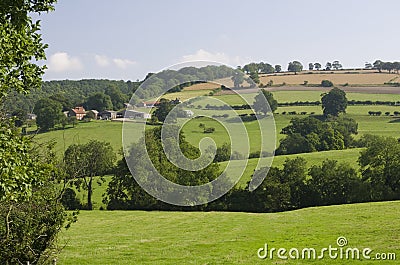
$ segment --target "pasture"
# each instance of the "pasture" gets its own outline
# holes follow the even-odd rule
[[[79,122],[76,127],[63,130],[57,130],[39,134],[34,137],[35,141],[41,143],[53,140],[56,141],[55,151],[61,156],[69,145],[75,143],[85,143],[92,139],[110,142],[115,151],[121,157],[120,151],[122,147],[122,122],[106,121],[93,121],[89,122]],[[400,106],[349,106],[346,115],[356,120],[359,124],[359,133],[356,138],[367,133],[400,138],[400,125],[399,118],[390,116],[369,116],[368,111],[377,111],[388,112],[400,111]],[[182,129],[188,141],[195,146],[199,146],[199,142],[206,137],[212,138],[219,147],[224,143],[230,143],[226,129],[221,123],[205,118],[191,120],[184,125]],[[343,150],[275,157],[272,166],[281,166],[287,158],[292,158],[299,156],[306,158],[309,165],[317,164],[328,158],[338,160],[342,162],[348,162],[356,168],[360,149]],[[279,132],[295,117],[304,117],[304,115],[290,115],[281,113],[294,111],[321,114],[322,110],[320,106],[294,106],[290,107],[279,107],[274,116],[276,129],[276,145],[284,136]],[[320,91],[278,91],[272,93],[280,102],[307,101],[318,100]],[[362,100],[379,100],[400,101],[400,95],[388,94],[381,94],[347,93],[349,99]],[[260,137],[258,125],[256,121],[244,123],[248,132],[250,141],[250,153],[259,150]],[[257,159],[249,159],[244,174],[239,182],[239,186],[244,186],[250,178],[252,173],[257,167]],[[95,185],[93,197],[94,207],[98,209],[102,206],[102,195],[106,192],[107,182],[101,186]],[[213,97],[229,104],[236,105],[244,104],[243,99],[236,95],[222,95]],[[215,133],[205,134],[199,126],[201,122],[207,127],[215,127]],[[255,93],[251,94],[242,94],[244,98],[250,102],[254,99]],[[238,161],[233,161],[228,170],[237,170]],[[203,109],[208,102],[206,98],[203,102],[195,102],[194,105],[201,104]],[[261,165],[268,165],[268,158],[261,158]],[[238,142],[239,150],[246,146],[245,141]],[[81,201],[86,201],[85,192],[79,193]],[[223,110],[214,110],[212,114],[224,114]],[[210,113],[202,109],[195,110],[201,114]],[[227,161],[220,164],[222,170],[226,167]],[[138,133],[134,131],[130,132],[134,138]],[[239,110],[240,113],[249,112],[246,110]],[[193,93],[197,91],[189,91]]]
[[[324,247],[337,247],[336,241],[339,236],[346,237],[349,248],[369,248],[373,250],[371,257],[377,253],[395,253],[398,260],[400,253],[398,247],[400,236],[400,228],[395,220],[400,218],[400,202],[379,202],[371,203],[310,208],[280,213],[265,213],[261,214],[225,212],[168,212],[118,211],[81,211],[77,222],[68,230],[62,233],[60,244],[65,246],[59,257],[57,264],[107,265],[118,264],[275,264],[341,264],[396,264],[396,261],[357,260],[330,259],[328,255],[318,260],[281,260],[275,255],[273,260],[268,259],[262,260],[257,257],[257,251],[267,243],[270,248],[300,248],[314,248],[319,252]]]

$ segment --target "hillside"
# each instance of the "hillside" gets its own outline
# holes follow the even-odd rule
[[[373,250],[371,257],[377,253],[395,253],[398,259],[400,254],[398,243],[400,239],[400,228],[395,220],[400,219],[400,202],[385,202],[310,208],[288,212],[267,214],[212,212],[154,212],[132,211],[85,211],[81,212],[77,223],[63,233],[61,241],[65,246],[59,258],[59,264],[88,264],[92,265],[119,264],[269,264],[308,264],[310,260],[293,260],[285,261],[278,258],[275,252],[274,261],[257,258],[257,250],[267,243],[270,248],[299,248],[315,248],[317,252],[330,245],[337,247],[336,239],[341,236],[347,238],[348,244],[345,248],[369,248]],[[323,260],[315,260],[312,264],[377,264],[373,259],[360,261],[340,259],[331,260],[326,252]],[[386,261],[380,264],[396,264],[396,261]]]

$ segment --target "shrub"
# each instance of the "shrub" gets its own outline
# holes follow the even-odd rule
[[[210,128],[205,128],[204,131],[204,133],[211,133],[215,132],[215,128],[213,127],[208,127]]]
[[[80,201],[76,196],[76,192],[72,189],[71,188],[67,188],[64,192],[61,199],[61,202],[66,210],[76,210],[83,209],[83,207]]]
[[[321,82],[321,86],[324,87],[332,87],[333,85],[333,83],[331,81],[327,80],[322,80]]]

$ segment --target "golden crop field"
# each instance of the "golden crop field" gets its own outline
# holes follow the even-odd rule
[[[217,79],[211,82],[205,83],[196,84],[189,87],[184,88],[185,91],[198,90],[212,90],[218,88],[222,85],[224,85],[227,87],[233,87],[233,81],[230,79],[232,78],[225,78],[221,79]],[[248,87],[249,85],[247,81],[244,81],[243,84],[244,87]]]
[[[316,71],[304,71],[295,75],[294,73],[276,74],[260,75],[260,83],[267,84],[271,79],[274,85],[286,83],[288,85],[302,85],[306,81],[310,84],[320,84],[322,80],[329,80],[335,84],[333,85],[343,85],[347,83],[350,85],[382,85],[388,82],[400,82],[400,75],[395,73],[381,73],[369,71],[363,71],[356,73],[348,71],[346,74],[345,71],[332,72]]]

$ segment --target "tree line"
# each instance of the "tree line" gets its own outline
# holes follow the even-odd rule
[[[117,162],[112,179],[109,183],[106,196],[103,201],[109,210],[180,210],[187,211],[200,210],[262,212],[273,212],[297,209],[305,207],[327,205],[400,199],[400,162],[399,158],[400,144],[398,139],[367,135],[361,139],[366,149],[361,151],[358,161],[360,169],[356,169],[349,164],[327,159],[316,165],[307,166],[307,162],[304,158],[287,159],[282,167],[262,168],[254,172],[252,179],[267,175],[261,186],[251,193],[249,189],[249,184],[244,188],[236,187],[222,197],[213,202],[201,206],[191,207],[180,207],[167,204],[147,194],[137,183],[132,173],[139,177],[144,173],[142,169],[147,163],[137,149],[133,146],[129,155]],[[155,163],[157,170],[166,173],[170,170],[175,173],[165,175],[175,182],[184,185],[197,185],[211,180],[220,174],[221,170],[216,162],[204,170],[196,173],[176,168],[166,160],[161,148],[151,149],[151,158]],[[146,138],[146,145],[159,146],[160,137],[158,129],[153,129]],[[198,152],[191,146],[186,146],[190,149],[182,149],[193,158],[198,156]],[[131,169],[127,165],[126,160],[130,161]],[[224,155],[223,151],[219,156]]]
[[[110,89],[116,89],[119,91],[129,99],[139,86],[142,83],[138,81],[126,81],[104,80],[86,79],[77,81],[72,80],[50,81],[43,81],[39,88],[33,89],[28,95],[19,94],[16,90],[11,90],[5,98],[3,106],[6,112],[11,113],[22,110],[28,113],[32,113],[34,109],[36,102],[41,99],[49,97],[62,100],[63,108],[65,110],[81,105],[85,102],[90,95],[100,93],[111,94],[106,92]]]

